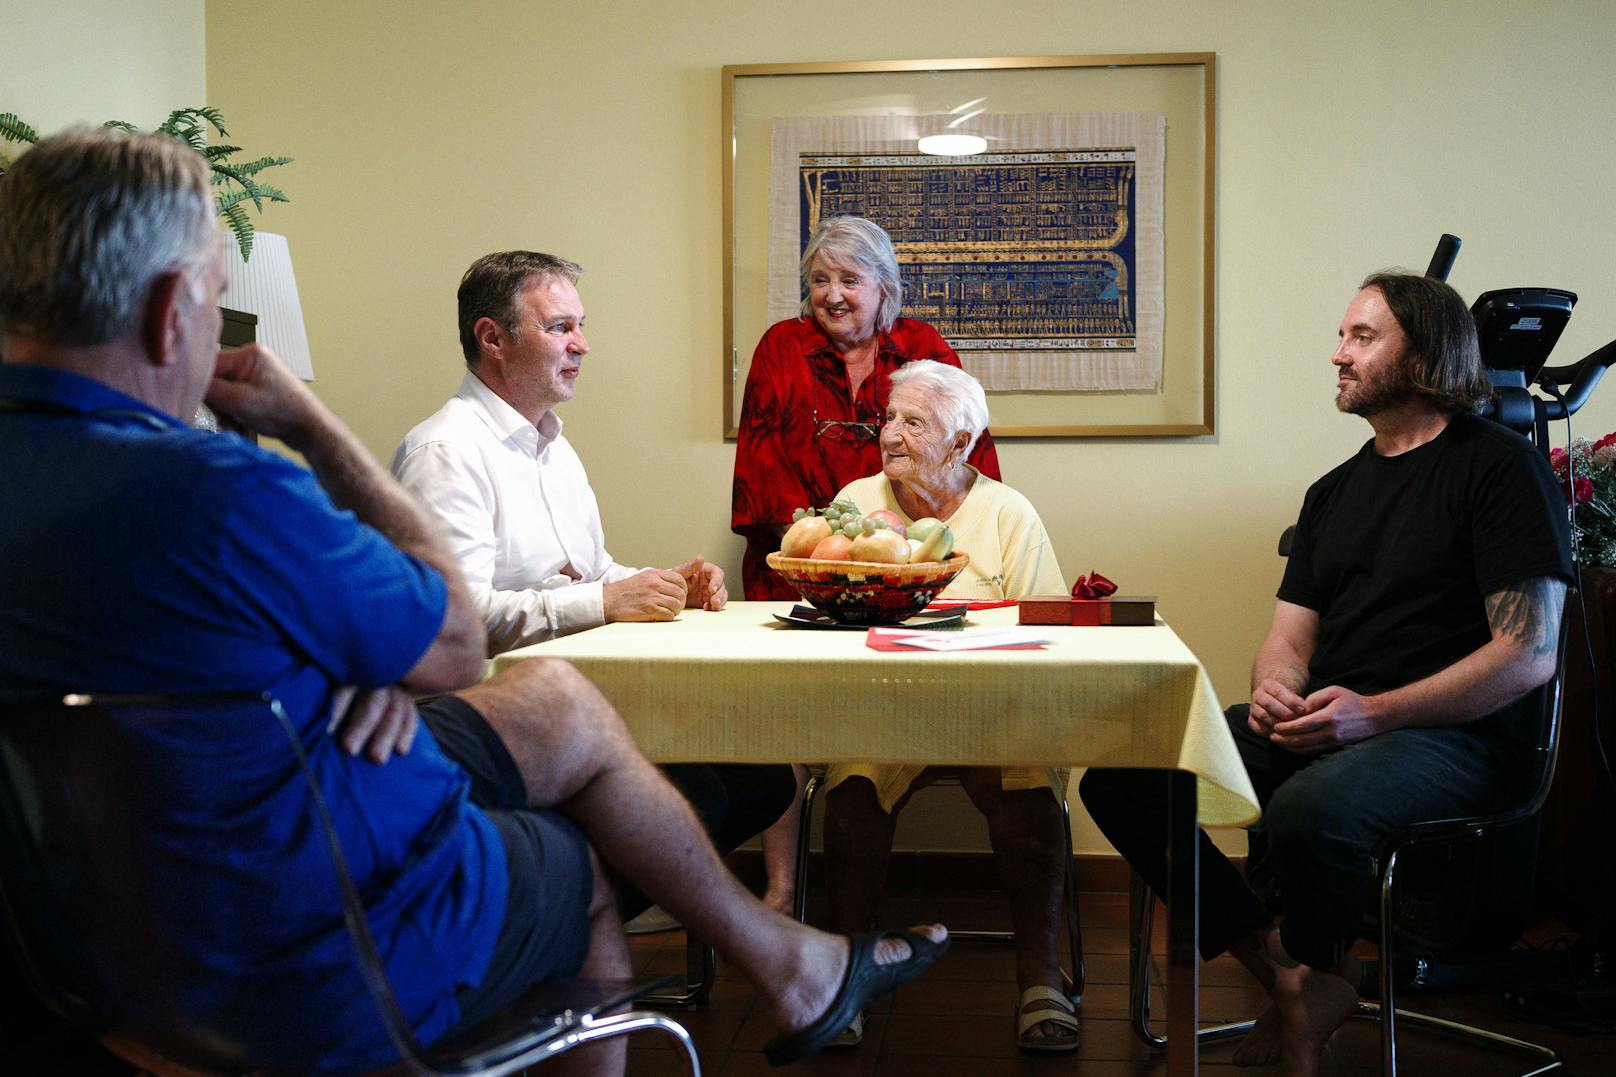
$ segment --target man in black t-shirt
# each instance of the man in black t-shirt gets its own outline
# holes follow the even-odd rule
[[[1228,949],[1268,988],[1274,1002],[1234,1055],[1237,1064],[1279,1063],[1287,1076],[1317,1073],[1324,1043],[1356,1006],[1357,961],[1348,951],[1374,888],[1370,852],[1381,835],[1415,821],[1481,813],[1503,806],[1523,785],[1521,742],[1535,739],[1538,692],[1553,677],[1564,592],[1572,573],[1564,502],[1545,460],[1525,439],[1472,414],[1491,391],[1479,359],[1474,324],[1460,296],[1444,282],[1384,272],[1369,277],[1346,310],[1335,355],[1338,410],[1366,418],[1375,435],[1357,454],[1313,485],[1306,495],[1271,626],[1253,664],[1251,700],[1226,714],[1265,814],[1251,832],[1251,862],[1273,876],[1286,900],[1281,928],[1223,854],[1202,834],[1202,952],[1207,958]],[[1159,771],[1091,770],[1081,783],[1082,798],[1100,828],[1160,894],[1165,892],[1165,788]]]

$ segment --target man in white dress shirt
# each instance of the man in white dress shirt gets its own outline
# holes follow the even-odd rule
[[[585,311],[576,286],[582,267],[565,259],[528,250],[487,254],[469,267],[458,290],[459,334],[468,369],[457,395],[407,435],[392,459],[392,472],[440,521],[485,623],[489,655],[616,621],[672,620],[682,608],[722,609],[727,599],[722,568],[697,556],[669,570],[618,565],[606,550],[598,506],[581,461],[565,438],[554,407],[572,399],[588,346],[583,330]],[[680,764],[660,768],[691,802],[722,855],[779,820],[795,799],[797,782],[790,766]],[[629,916],[645,907],[638,895],[625,894],[621,904]],[[771,863],[771,878],[789,879],[790,872]]]
[[[719,610],[727,599],[722,568],[697,556],[671,569],[636,569],[615,563],[606,549],[598,507],[580,459],[561,433],[563,425],[553,408],[572,399],[588,344],[583,332],[584,310],[575,282],[582,271],[574,262],[534,252],[516,251],[486,255],[469,268],[459,289],[460,338],[468,369],[458,394],[406,436],[392,462],[393,473],[439,517],[484,617],[490,654],[615,621],[669,620],[685,607]]]

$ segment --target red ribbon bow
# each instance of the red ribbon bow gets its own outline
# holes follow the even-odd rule
[[[1073,598],[1092,599],[1099,599],[1108,597],[1116,593],[1117,585],[1096,571],[1084,576],[1079,576],[1072,588],[1072,594]]]

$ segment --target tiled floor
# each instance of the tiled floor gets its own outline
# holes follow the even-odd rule
[[[1125,897],[1085,894],[1082,905],[1088,981],[1082,1012],[1083,1044],[1070,1055],[1035,1057],[1016,1051],[1011,1034],[1015,987],[1011,950],[1000,943],[958,943],[933,969],[870,1012],[864,1043],[856,1049],[829,1050],[785,1072],[768,1068],[761,1047],[775,1032],[758,1012],[750,985],[721,965],[713,993],[703,1007],[673,1014],[693,1033],[707,1077],[744,1077],[776,1072],[883,1077],[1009,1077],[1068,1074],[1096,1077],[1147,1077],[1166,1074],[1164,1056],[1147,1051],[1127,1026]],[[1512,1017],[1497,990],[1418,992],[1404,997],[1406,1006],[1554,1046],[1563,1053],[1570,1077],[1616,1077],[1616,1030],[1598,1034],[1559,1031]],[[131,1072],[90,1042],[25,1024],[22,1007],[10,1005],[0,1030],[0,1074],[129,1077]],[[1406,1077],[1491,1077],[1528,1072],[1512,1058],[1458,1044],[1423,1031],[1405,1030],[1400,1055]],[[1001,926],[1002,898],[977,892],[934,893],[924,900],[903,891],[889,898],[881,911],[884,923],[910,923],[935,918],[959,928]],[[1203,965],[1202,1016],[1207,1023],[1244,1019],[1260,1011],[1264,997],[1230,958]],[[1349,1022],[1331,1045],[1324,1073],[1362,1077],[1378,1072],[1377,1030],[1369,1022]],[[644,1032],[631,1037],[629,1073],[635,1077],[676,1077],[684,1072],[682,1061],[656,1036]],[[630,938],[641,971],[682,972],[686,939],[681,931]],[[1204,1048],[1201,1067],[1209,1074],[1234,1077],[1230,1044]],[[1551,924],[1534,932],[1539,943],[1557,934]],[[1277,1074],[1274,1067],[1240,1072]]]
[[[1013,1044],[1011,1014],[1016,996],[1011,948],[991,943],[956,944],[931,971],[868,1014],[864,1043],[859,1048],[826,1051],[787,1072],[884,1077],[1027,1077],[1068,1073],[1096,1077],[1166,1074],[1165,1059],[1136,1040],[1127,1022],[1126,899],[1118,895],[1085,896],[1082,907],[1088,983],[1082,1010],[1083,1043],[1074,1054],[1036,1057],[1018,1051]],[[707,1076],[734,1077],[772,1072],[760,1051],[774,1031],[758,1011],[750,986],[721,965],[712,996],[702,1008],[673,1014],[692,1032]],[[1405,1006],[1556,1046],[1567,1060],[1566,1073],[1579,1077],[1616,1076],[1616,1034],[1565,1033],[1513,1018],[1496,990],[1407,994]],[[1410,1029],[1400,1036],[1402,1072],[1409,1077],[1489,1077],[1526,1072],[1513,1058],[1465,1046],[1429,1033]],[[882,921],[903,924],[933,917],[960,927],[994,927],[1002,916],[998,899],[977,894],[943,895],[923,902],[904,895],[888,900]],[[1265,998],[1242,969],[1226,956],[1203,966],[1202,1017],[1206,1023],[1240,1020],[1260,1011]],[[1325,1061],[1327,1075],[1366,1075],[1378,1071],[1378,1032],[1370,1021],[1353,1021],[1336,1036]],[[632,937],[631,945],[641,969],[652,972],[682,972],[685,952],[683,932]],[[635,1077],[659,1077],[682,1072],[678,1058],[650,1035],[631,1039],[629,1073]],[[1232,1044],[1210,1045],[1201,1052],[1204,1072],[1233,1075]],[[1277,1068],[1259,1068],[1240,1072],[1277,1073]]]

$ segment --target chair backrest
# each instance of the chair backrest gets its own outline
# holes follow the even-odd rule
[[[1532,909],[1537,838],[1536,821],[1554,780],[1560,738],[1564,669],[1569,619],[1562,617],[1555,672],[1549,681],[1518,702],[1521,735],[1518,780],[1504,804],[1490,814],[1421,822],[1384,835],[1375,850],[1375,864],[1385,866],[1388,856],[1405,851],[1414,858],[1403,863],[1395,923],[1399,940],[1423,952],[1487,951],[1506,945],[1515,938]],[[1486,835],[1485,844],[1473,840]]]
[[[240,806],[177,779],[191,764],[175,767],[176,744],[189,751],[199,722],[228,742],[234,731],[270,732],[285,746],[282,785],[307,805],[312,831],[331,853],[334,873],[290,883],[327,911],[319,933],[353,939],[363,982],[348,992],[355,1035],[376,1034],[379,1005],[387,1038],[401,1055],[420,1050],[391,990],[326,806],[292,724],[276,700],[262,695],[186,697],[66,697],[58,701],[0,708],[0,895],[4,896],[7,930],[31,988],[54,1011],[94,1033],[144,1043],[177,1062],[212,1070],[302,1070],[311,1062],[274,1012],[275,997],[295,987],[295,980],[276,980],[256,969],[238,970],[217,959],[234,938],[253,938],[254,922],[275,914],[275,900],[286,891],[254,846],[255,834],[232,832],[241,820]],[[256,878],[271,893],[267,903],[241,900]],[[266,795],[266,786],[244,791],[247,797]],[[343,963],[352,962],[352,949],[343,941]]]
[[[151,742],[82,696],[52,702],[7,706],[0,714],[0,893],[4,897],[7,931],[26,979],[43,1002],[62,1016],[99,1034],[140,1038],[166,1053],[212,1068],[242,1068],[242,1045],[215,1027],[197,1034],[183,1002],[200,974],[168,927],[183,920],[195,896],[164,886],[164,850],[148,845],[144,826],[162,802],[161,770],[148,767]],[[265,707],[256,699],[242,705]]]
[[[306,806],[300,743],[276,700],[256,695],[177,697],[66,697],[60,700],[0,708],[0,880],[9,935],[30,986],[49,1008],[96,1034],[140,1042],[178,1062],[214,1071],[308,1068],[277,999],[298,985],[301,970],[283,966],[279,954],[254,954],[237,964],[231,951],[250,949],[268,919],[284,914],[319,938],[339,940],[334,957],[353,973],[336,878],[277,878],[275,847],[251,830],[246,804],[269,796],[289,796]],[[230,768],[234,743],[258,752],[289,742],[299,758],[282,748],[269,766],[241,767],[239,781],[201,784],[193,780],[199,742],[224,746],[206,762]],[[353,983],[343,1013],[376,1028],[367,984]]]
[[[1523,699],[1521,705],[1531,708],[1532,738],[1525,745],[1530,753],[1520,770],[1523,780],[1516,790],[1522,794],[1514,803],[1488,815],[1461,819],[1429,821],[1414,829],[1431,832],[1446,828],[1477,829],[1494,828],[1530,818],[1541,810],[1551,789],[1557,764],[1564,696],[1563,684],[1570,619],[1565,614],[1577,596],[1576,588],[1568,588],[1566,595],[1566,606],[1560,619],[1555,668],[1550,680]]]
[[[295,727],[278,702],[269,696],[79,697],[0,707],[0,894],[4,931],[30,988],[50,1009],[95,1034],[150,1049],[171,1062],[211,1072],[307,1072],[314,1064],[295,1034],[272,1019],[273,996],[287,988],[260,977],[233,977],[178,940],[195,932],[199,918],[215,933],[230,934],[233,901],[218,901],[205,881],[212,874],[234,876],[219,893],[239,896],[242,873],[232,861],[251,851],[252,836],[228,833],[240,820],[236,804],[164,780],[175,744],[193,744],[184,730],[202,722],[225,740],[260,733],[278,728],[285,751],[285,781],[306,807],[310,830],[329,852],[330,873],[296,883],[317,895],[298,904],[323,904],[331,929],[344,936],[344,961],[357,957],[359,1006],[344,1013],[348,1036],[384,1035],[397,1054],[419,1073],[503,1073],[600,1036],[654,1027],[681,1037],[693,1072],[700,1072],[683,1028],[659,1015],[595,1016],[668,981],[569,981],[542,985],[477,1028],[428,1050],[420,1045],[392,990],[332,816]],[[194,842],[170,842],[175,831],[218,835],[217,859],[180,866],[175,857],[194,853]],[[243,915],[264,916],[266,906],[254,905]]]

